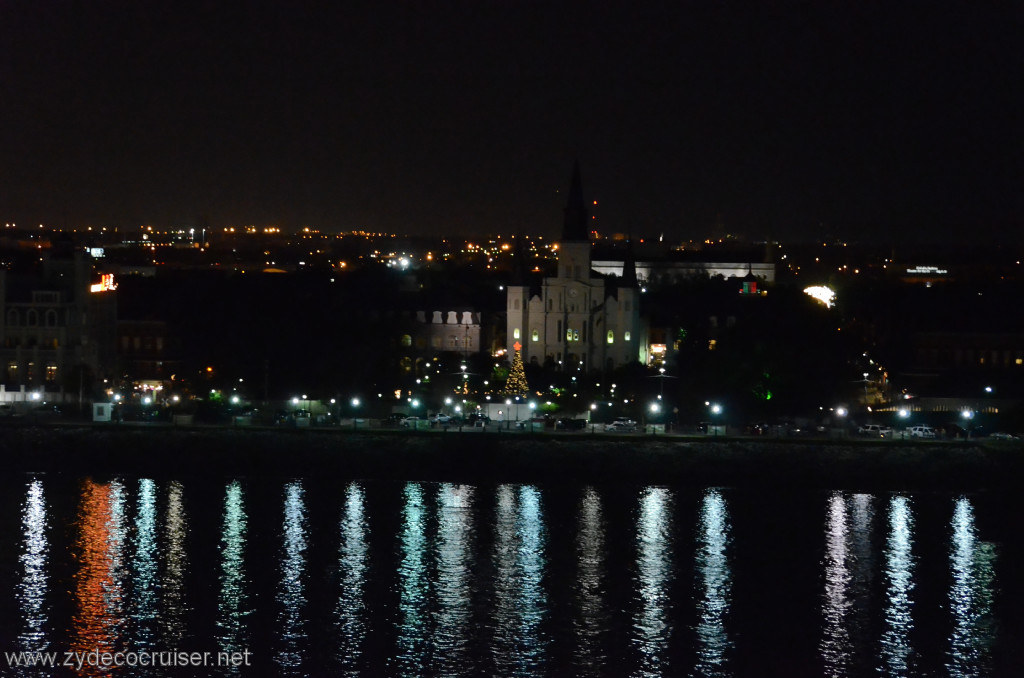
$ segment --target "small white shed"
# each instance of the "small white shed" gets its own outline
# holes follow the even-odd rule
[[[107,422],[111,421],[113,405],[112,403],[93,403],[93,422]]]

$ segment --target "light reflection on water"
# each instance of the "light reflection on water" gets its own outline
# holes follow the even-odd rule
[[[303,665],[308,652],[307,633],[305,576],[307,541],[306,512],[302,482],[290,482],[285,488],[283,531],[283,548],[281,553],[280,580],[276,597],[278,605],[279,647],[274,658],[279,667],[281,675],[307,675]]]
[[[150,479],[141,479],[138,483],[138,495],[136,499],[135,536],[135,546],[132,561],[132,595],[133,609],[131,614],[134,646],[140,650],[157,650],[156,632],[154,626],[158,619],[159,572],[160,566],[157,539],[157,496],[156,483]]]
[[[910,500],[902,495],[890,498],[888,529],[885,551],[885,568],[886,604],[884,612],[884,629],[881,641],[881,658],[883,662],[879,672],[884,675],[895,676],[910,676],[913,655],[909,637],[914,629],[913,606],[914,573],[913,536],[914,522]]]
[[[43,482],[38,478],[28,484],[22,510],[23,540],[19,557],[22,567],[21,581],[17,591],[23,626],[18,638],[20,647],[33,651],[43,651],[49,647],[48,634],[48,617],[49,611],[47,602],[49,546],[47,535],[48,524]]]
[[[848,534],[846,503],[843,494],[836,492],[828,500],[825,532],[826,544],[824,568],[825,590],[823,602],[823,638],[819,648],[828,676],[845,676],[852,650],[847,621],[850,604],[848,589],[850,584],[849,558],[847,542]]]
[[[548,602],[543,580],[546,568],[546,532],[540,492],[536,487],[503,485],[497,488],[494,558],[496,573],[494,588],[495,599],[493,616],[494,634],[492,655],[500,676],[529,676],[544,674],[549,639],[542,625],[548,613]]]
[[[819,647],[826,674],[832,676],[841,676],[856,671],[863,671],[874,664],[869,618],[874,588],[874,558],[871,537],[874,512],[872,495],[855,494],[847,498],[843,493],[835,492],[828,499],[826,511],[824,572],[824,593],[822,601],[823,633]]]
[[[603,640],[608,631],[608,610],[604,599],[606,542],[601,497],[593,487],[587,487],[579,504],[579,516],[576,547],[577,577],[574,585],[576,608],[573,620],[573,625],[577,641],[574,662],[577,675],[595,676],[602,675],[607,653]]]
[[[124,523],[124,488],[120,480],[102,484],[89,479],[82,483],[80,504],[76,521],[78,536],[75,542],[74,557],[79,566],[75,574],[74,598],[76,606],[71,622],[69,650],[82,653],[124,651],[126,643],[124,561],[125,528]],[[112,669],[86,664],[81,675],[103,675],[116,672]]]
[[[643,676],[659,676],[666,674],[668,659],[668,645],[672,630],[669,618],[671,601],[668,589],[673,578],[674,567],[671,531],[672,494],[667,488],[648,488],[640,496],[640,511],[637,516],[637,571],[636,575],[639,603],[633,625],[633,642],[639,653],[640,663],[635,674]]]
[[[165,569],[162,583],[163,591],[163,607],[161,618],[164,627],[163,644],[165,648],[180,647],[187,632],[186,618],[188,607],[184,584],[185,575],[188,567],[188,554],[186,540],[188,525],[184,506],[183,487],[179,481],[171,481],[168,487],[167,506],[165,528],[165,548],[164,553]]]
[[[401,560],[398,573],[400,598],[399,607],[400,615],[395,663],[399,675],[424,675],[426,671],[429,635],[428,624],[428,599],[430,595],[430,585],[426,560],[427,547],[426,526],[427,519],[423,488],[419,483],[410,483],[405,486],[400,543]]]
[[[727,668],[727,654],[732,645],[726,627],[726,621],[730,610],[732,587],[732,575],[727,551],[730,540],[730,524],[727,503],[719,490],[708,490],[702,500],[700,510],[700,525],[695,556],[701,596],[698,606],[697,636],[698,640],[696,674],[704,676],[725,676],[730,674]]]
[[[764,613],[748,595],[759,564],[735,559],[744,541],[761,538],[741,529],[749,516],[734,490],[683,491],[649,486],[623,500],[596,487],[543,488],[509,484],[492,487],[449,484],[346,482],[334,492],[307,493],[307,480],[273,484],[271,493],[251,492],[251,481],[209,481],[201,492],[172,479],[86,480],[77,485],[71,510],[59,483],[41,476],[14,484],[16,513],[0,524],[0,582],[17,616],[0,626],[0,637],[15,639],[21,649],[68,649],[74,651],[168,650],[177,647],[230,651],[256,650],[256,675],[731,675],[749,658],[749,637],[765,621],[749,619],[750,610]],[[794,610],[775,610],[783,623],[814,631],[801,665],[820,664],[825,674],[909,676],[941,670],[950,676],[991,676],[999,644],[997,566],[1010,568],[993,543],[982,540],[975,499],[834,493],[778,515],[779,526],[807,529],[807,549],[825,547],[818,568],[822,587],[794,593]],[[696,509],[693,543],[676,538],[678,515]],[[131,675],[130,671],[85,666],[80,675]],[[776,540],[764,536],[754,551],[775,558]],[[314,540],[317,525],[333,525],[339,539]],[[209,529],[189,528],[194,516],[216,516]],[[267,512],[277,517],[261,531],[252,516]],[[271,506],[259,507],[259,497],[275,496]],[[268,639],[266,652],[252,645]]]
[[[993,544],[981,541],[977,538],[973,504],[965,496],[956,500],[951,524],[952,530],[950,556],[952,583],[949,592],[949,604],[953,619],[953,630],[949,640],[950,648],[947,666],[950,675],[960,677],[988,675],[991,658],[991,651],[996,635],[995,621],[992,615],[994,593],[996,552]]]
[[[437,502],[437,535],[434,551],[436,560],[434,634],[431,645],[437,659],[433,672],[439,675],[473,674],[468,634],[470,624],[472,580],[472,548],[474,533],[471,510],[473,504],[474,488],[463,485],[442,484],[438,489]]]
[[[367,630],[365,592],[368,564],[368,526],[365,514],[365,497],[363,488],[358,482],[352,482],[346,487],[340,528],[341,536],[339,555],[340,586],[335,611],[338,645],[335,654],[342,675],[358,675]]]
[[[220,547],[221,553],[217,616],[218,647],[220,652],[242,652],[248,648],[247,620],[249,615],[245,561],[247,530],[247,518],[243,488],[238,481],[231,481],[225,490]]]

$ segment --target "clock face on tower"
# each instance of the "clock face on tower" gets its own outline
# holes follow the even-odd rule
[[[573,298],[575,298],[578,294],[578,290],[574,288],[571,288],[568,292],[569,296]]]

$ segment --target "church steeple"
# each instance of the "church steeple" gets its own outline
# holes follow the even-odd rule
[[[583,198],[580,167],[577,159],[574,164],[571,182],[565,214],[562,237],[562,242],[588,242],[589,238],[587,212]]]
[[[633,250],[632,241],[630,240],[627,245],[623,269],[622,280],[624,285],[634,287],[638,286],[635,257]]]
[[[574,164],[572,177],[567,204],[565,210],[565,217],[561,241],[559,245],[558,264],[558,277],[589,281],[591,261],[591,245],[588,234],[588,219],[582,192],[579,163],[578,159]]]

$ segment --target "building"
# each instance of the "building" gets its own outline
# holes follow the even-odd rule
[[[747,261],[719,262],[658,260],[653,259],[645,261],[638,261],[634,263],[636,278],[643,284],[670,284],[698,278],[712,278],[719,276],[726,279],[733,278],[745,281],[751,279],[763,284],[773,284],[775,280],[775,263]],[[622,276],[626,265],[623,261],[610,260],[592,261],[592,269],[599,274]]]
[[[81,392],[109,376],[115,365],[117,306],[113,275],[93,275],[91,262],[83,251],[62,256],[56,253],[44,256],[35,270],[20,272],[0,270],[0,361],[3,390],[0,400],[24,400],[26,392]]]
[[[518,345],[527,364],[544,364],[585,371],[598,371],[612,369],[637,361],[647,363],[647,331],[640,314],[640,292],[632,260],[628,258],[620,277],[593,273],[587,215],[583,197],[578,163],[574,168],[565,215],[562,239],[558,246],[557,276],[544,278],[537,288],[522,281],[508,287],[506,312],[507,318],[507,348],[510,355]]]

